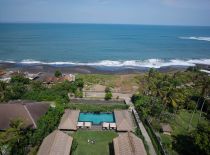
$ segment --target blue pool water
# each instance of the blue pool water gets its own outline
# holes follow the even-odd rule
[[[79,121],[82,122],[92,122],[94,124],[99,124],[103,122],[108,122],[112,123],[110,122],[116,122],[114,121],[114,117],[113,113],[80,113],[79,117]]]

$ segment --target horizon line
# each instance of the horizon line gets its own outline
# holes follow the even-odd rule
[[[99,23],[83,22],[38,22],[34,21],[30,22],[26,21],[13,21],[15,22],[5,21],[7,22],[0,21],[0,24],[80,24],[95,25],[123,25],[144,26],[174,26],[189,27],[210,27],[210,25],[189,25],[173,24],[146,24],[130,23]]]

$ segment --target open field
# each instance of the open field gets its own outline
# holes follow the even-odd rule
[[[73,155],[108,155],[113,152],[109,150],[113,148],[111,144],[112,144],[112,142],[113,138],[117,137],[117,133],[110,131],[77,131],[73,136],[73,137],[78,143],[77,149],[73,152]],[[94,144],[88,143],[88,139],[91,140],[95,140],[95,142]]]
[[[105,74],[107,75],[101,74],[78,74],[77,77],[82,78],[83,78],[85,85],[85,90],[94,89],[93,87],[96,85],[106,86],[111,87],[113,88],[115,92],[134,92],[138,89],[139,85],[139,82],[142,77],[143,79],[144,73],[140,73],[140,74],[115,75],[111,75]],[[95,91],[97,91],[96,89]]]
[[[201,122],[205,122],[204,118],[202,117],[199,119],[200,112],[196,112],[193,118],[192,122],[190,126],[190,130],[188,130],[189,123],[192,115],[193,114],[186,110],[181,110],[176,116],[174,120],[171,120],[170,124],[173,130],[172,132],[172,136],[161,134],[161,140],[164,145],[167,149],[170,155],[171,154],[179,154],[172,149],[173,147],[173,136],[182,135],[188,135],[191,130],[195,129],[198,123],[198,120]]]

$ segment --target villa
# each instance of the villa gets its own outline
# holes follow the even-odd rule
[[[76,138],[78,141],[77,136],[80,137],[78,142],[80,146],[79,149],[81,152],[81,147],[85,145],[89,145],[90,149],[95,146],[97,148],[98,142],[100,142],[100,146],[102,141],[107,139],[111,135],[109,143],[105,142],[104,146],[108,145],[108,146],[103,148],[107,148],[111,147],[108,144],[113,144],[113,152],[117,155],[147,155],[143,141],[133,133],[134,129],[134,123],[132,117],[132,113],[128,110],[115,110],[112,112],[99,112],[95,113],[87,112],[80,112],[80,110],[74,110],[66,109],[61,119],[58,129],[54,131],[45,138],[42,143],[38,151],[38,155],[43,155],[47,154],[51,155],[56,154],[62,155],[66,155],[70,153],[73,139],[72,137]],[[99,136],[106,134],[108,136],[104,138]],[[93,132],[96,135],[90,136]],[[90,151],[89,149],[85,151]]]

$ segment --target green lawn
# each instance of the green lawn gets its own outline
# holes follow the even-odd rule
[[[172,146],[173,138],[171,137],[173,136],[182,135],[188,135],[189,133],[188,127],[189,125],[190,120],[192,115],[193,114],[186,110],[182,110],[174,117],[176,118],[171,120],[170,124],[173,130],[172,133],[172,136],[169,136],[168,135],[160,134],[162,143],[166,147],[169,154],[173,155],[177,155],[178,154],[175,150],[174,151]],[[190,126],[190,131],[196,128],[196,127],[198,123],[200,113],[198,112],[196,112],[193,118],[192,122]],[[200,118],[200,122],[205,122],[204,117]]]
[[[73,136],[73,137],[78,143],[77,149],[73,152],[73,155],[110,155],[109,144],[112,143],[113,138],[117,137],[117,133],[110,131],[77,131]],[[88,143],[88,139],[93,140],[95,140],[95,144]]]
[[[181,110],[176,116],[174,120],[170,121],[172,122],[170,123],[173,129],[173,133],[172,133],[173,135],[186,134],[188,133],[188,128],[190,120],[192,115],[193,114],[186,110]],[[198,112],[197,111],[194,115],[192,122],[189,129],[191,130],[195,129],[198,123],[198,121],[200,113]],[[202,122],[206,121],[202,116],[200,119],[200,122]]]

